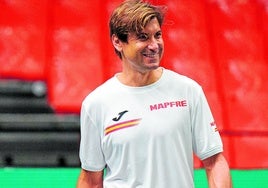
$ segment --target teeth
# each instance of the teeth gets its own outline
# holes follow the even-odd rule
[[[144,56],[149,57],[154,57],[158,54],[156,53],[152,54],[143,54]]]

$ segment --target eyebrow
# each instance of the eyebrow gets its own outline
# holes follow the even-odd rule
[[[138,36],[144,34],[148,35],[150,33],[146,32],[143,32],[143,31],[135,34]],[[161,29],[157,31],[153,34],[158,33],[160,33],[158,32],[162,33],[162,30]]]

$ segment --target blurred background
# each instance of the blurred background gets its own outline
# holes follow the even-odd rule
[[[0,0],[0,187],[75,187],[80,165],[78,156],[79,144],[79,115],[81,102],[85,96],[95,88],[120,70],[120,60],[115,54],[109,38],[108,21],[111,11],[123,0]],[[202,85],[206,95],[224,143],[225,155],[230,165],[234,183],[234,187],[268,187],[268,101],[268,0],[150,0],[154,4],[167,6],[167,12],[165,21],[163,25],[163,32],[165,43],[165,52],[162,65],[184,75],[191,77]],[[199,160],[195,159],[195,181],[196,187],[206,187],[205,173]]]

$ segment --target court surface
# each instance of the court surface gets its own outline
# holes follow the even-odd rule
[[[75,188],[77,179],[79,174],[80,170],[79,168],[0,168],[0,187],[3,188],[54,188]],[[268,169],[258,170],[233,170],[231,171],[233,182],[233,188],[268,188]],[[203,169],[199,169],[194,171],[195,177],[195,184],[196,188],[206,188],[207,186],[205,171]]]

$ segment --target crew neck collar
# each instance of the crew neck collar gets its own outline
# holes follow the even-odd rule
[[[161,67],[159,68],[162,68],[162,73],[159,79],[153,83],[148,85],[142,86],[129,86],[124,84],[119,81],[118,77],[117,77],[119,73],[115,74],[114,77],[114,78],[119,86],[126,89],[130,90],[134,91],[132,90],[140,91],[145,90],[156,87],[162,83],[165,76],[165,68]]]

